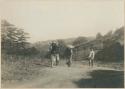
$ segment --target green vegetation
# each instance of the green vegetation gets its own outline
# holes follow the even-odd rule
[[[108,32],[103,38],[104,39],[102,39],[104,43],[102,44],[104,44],[104,48],[96,54],[96,58],[95,59],[102,61],[106,61],[104,62],[108,61],[106,62],[113,61],[123,61],[124,59],[124,28],[122,27],[118,29],[113,33],[111,32],[113,31]]]
[[[24,56],[28,55],[32,55],[37,53],[37,51],[34,46],[33,48],[31,45],[27,40],[29,37],[28,38],[28,33],[24,32],[24,30],[20,28],[17,28],[15,25],[11,24],[5,20],[2,20],[1,23],[2,23],[1,26],[1,34],[2,32],[1,36],[2,40],[1,38],[2,53],[10,54],[15,55],[24,55]]]

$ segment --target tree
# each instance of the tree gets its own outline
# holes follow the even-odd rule
[[[124,46],[120,45],[120,43],[116,42],[118,43],[114,43],[108,47],[106,47],[102,50],[98,52],[97,53],[95,57],[96,60],[103,61],[111,62],[114,61],[120,61],[124,60]]]
[[[97,33],[96,38],[97,39],[102,39],[104,37],[100,34],[102,33]]]
[[[122,45],[124,45],[124,27],[121,27],[115,31],[113,35],[113,39],[118,42]]]
[[[23,49],[25,49],[26,45],[28,42],[27,43],[27,38],[30,38],[26,36],[29,34],[27,33],[25,33],[23,29],[17,29],[17,32],[15,36],[16,36],[16,40],[15,41],[18,47],[18,48]]]
[[[22,49],[25,49],[25,45],[28,43],[27,40],[28,36],[27,38],[28,33],[25,33],[23,29],[18,28],[14,25],[9,23],[8,21],[4,20],[2,20],[1,23],[1,38],[2,38],[1,42],[2,50],[6,51],[8,53],[12,53],[10,54],[15,53],[16,53]]]
[[[111,39],[113,34],[112,30],[110,31],[105,35],[104,36],[104,40]]]
[[[120,27],[122,28],[117,29],[113,34],[112,31],[109,31],[105,36],[105,38],[103,42],[104,42],[104,48],[96,54],[96,59],[102,61],[119,61],[124,60],[124,45],[123,46],[124,43],[124,27]],[[123,44],[121,44],[122,42]]]

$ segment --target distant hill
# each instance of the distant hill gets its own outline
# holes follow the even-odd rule
[[[48,40],[46,41],[40,41],[33,44],[37,49],[40,49],[44,47],[44,48],[49,47],[46,45],[49,45],[49,41],[50,42],[53,40]],[[69,44],[74,44],[72,43],[80,37],[77,37],[78,38],[73,38],[61,39],[57,39],[55,40],[60,40],[64,42],[66,45]],[[86,40],[89,41],[95,38],[91,37],[86,37]],[[81,37],[83,36],[79,36]],[[81,43],[83,43],[82,41]],[[45,46],[46,46],[46,47],[45,47]]]

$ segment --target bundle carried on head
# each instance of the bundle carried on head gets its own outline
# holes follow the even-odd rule
[[[74,46],[72,45],[67,45],[68,48],[74,48]]]

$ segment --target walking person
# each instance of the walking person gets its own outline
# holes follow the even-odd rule
[[[55,64],[57,66],[59,63],[60,58],[59,57],[59,47],[57,42],[53,41],[50,45],[49,49],[50,53],[51,61],[51,66],[52,68]]]
[[[90,49],[89,60],[89,66],[92,66],[93,68],[94,62],[95,52],[93,48]]]
[[[68,45],[65,52],[66,60],[67,62],[65,63],[69,66],[67,67],[70,67],[72,63],[73,49],[73,46],[72,45]]]

